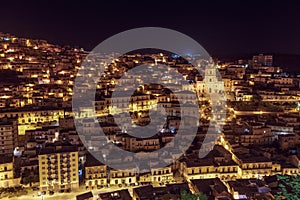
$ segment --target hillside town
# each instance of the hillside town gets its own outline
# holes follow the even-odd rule
[[[82,76],[78,72],[89,52],[79,47],[63,46],[51,44],[44,40],[22,38],[0,32],[0,198],[21,199],[93,199],[106,200],[121,199],[125,200],[168,199],[183,199],[183,195],[201,199],[295,199],[300,198],[299,188],[291,186],[295,182],[299,182],[300,162],[300,76],[283,71],[281,66],[274,66],[273,55],[265,54],[254,55],[247,60],[236,60],[225,62],[216,58],[206,62],[202,77],[188,59],[198,59],[196,55],[189,55],[184,59],[177,55],[165,52],[128,54],[120,56],[111,63],[100,63],[105,66],[106,74],[100,74],[93,103],[97,114],[83,105],[77,113],[72,110],[72,101],[75,78]],[[152,168],[145,172],[141,170],[118,170],[99,160],[90,150],[95,147],[85,145],[79,132],[89,133],[95,136],[99,125],[105,134],[107,143],[126,151],[137,153],[155,166],[157,158],[172,163],[160,168]],[[120,78],[128,71],[144,63],[149,64],[149,74],[141,74],[140,79],[150,76],[160,76],[155,66],[165,65],[181,74],[185,82],[194,90],[189,92],[184,84],[177,96],[170,89],[160,84],[147,84],[137,88],[130,98],[129,106],[125,103],[129,97],[121,95],[111,101],[116,84],[125,83],[124,91],[129,90],[135,80],[131,77]],[[128,127],[119,127],[113,117],[123,118],[123,111],[130,112],[133,123],[143,125],[150,123],[149,111],[159,104],[162,112],[166,113],[166,123],[157,127],[157,133],[150,137],[141,138],[132,136]],[[225,106],[225,121],[217,139],[204,143],[213,115],[209,93],[214,92],[219,93],[223,87],[227,102]],[[177,135],[179,129],[189,130],[195,123],[199,126],[195,134],[186,130],[184,138],[191,138],[192,143],[183,155],[172,150],[178,145],[172,142]],[[181,113],[182,108],[186,113],[199,114],[199,121],[185,120],[182,124]],[[169,149],[165,154],[147,157],[148,152],[154,153],[161,148]],[[172,77],[164,77],[168,85],[176,85],[179,81]],[[205,157],[199,158],[200,149],[210,151]],[[80,117],[81,126],[74,122],[74,117]],[[88,69],[92,75],[97,72],[97,67]],[[197,105],[200,110],[191,109],[190,104]],[[83,84],[78,86],[84,92],[87,86]],[[112,162],[108,153],[103,158]],[[179,98],[185,103],[183,108],[179,103]],[[109,58],[116,55],[100,55]],[[91,120],[94,116],[98,121]],[[197,99],[192,98],[195,93]]]

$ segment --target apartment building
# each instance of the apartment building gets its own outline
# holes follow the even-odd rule
[[[69,189],[75,189],[79,187],[78,164],[78,153],[75,147],[71,146],[60,145],[59,142],[52,145],[43,148],[38,156],[39,169],[40,187],[41,190],[46,190],[53,191]]]

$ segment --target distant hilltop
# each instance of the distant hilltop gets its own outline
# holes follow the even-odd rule
[[[291,73],[300,73],[300,53],[299,55],[295,54],[287,54],[269,53],[265,53],[263,54],[273,55],[273,62],[274,66],[278,66],[282,68],[284,72],[285,71]],[[253,56],[253,55],[257,55],[258,53],[249,54],[245,53],[246,54],[236,54],[232,55],[216,56],[219,60],[225,62],[236,61],[240,59],[245,60],[251,60]]]

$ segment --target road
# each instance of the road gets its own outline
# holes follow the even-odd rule
[[[38,196],[38,191],[30,191],[27,195],[23,195],[19,197],[5,198],[2,199],[9,200],[54,200],[76,200],[76,196],[87,192],[92,191],[93,195],[94,195],[94,199],[97,199],[99,193],[111,192],[114,191],[123,189],[127,189],[131,192],[134,187],[138,187],[139,186],[121,187],[123,188],[118,187],[114,187],[98,189],[90,190],[89,188],[88,190],[84,187],[86,186],[81,186],[77,191],[73,191],[70,193],[56,193],[52,195],[47,194],[42,196]]]
[[[234,114],[237,115],[260,115],[269,114],[273,114],[282,113],[280,112],[275,112],[261,111],[234,111]]]

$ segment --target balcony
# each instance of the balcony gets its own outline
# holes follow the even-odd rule
[[[72,157],[68,154],[66,155],[61,155],[60,158],[63,159],[69,158]]]

